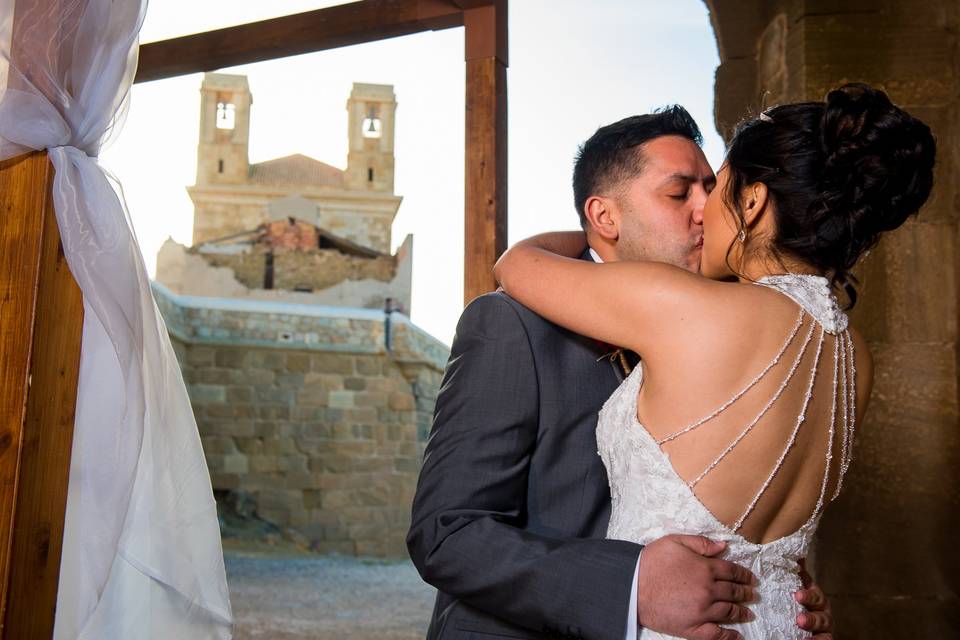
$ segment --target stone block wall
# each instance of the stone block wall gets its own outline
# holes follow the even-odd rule
[[[406,554],[404,541],[424,443],[447,353],[446,347],[409,323],[403,315],[390,314],[390,333],[397,349],[385,349],[385,318],[383,312],[317,308],[300,305],[195,298],[173,295],[157,284],[154,289],[177,352],[194,409],[215,490],[238,490],[252,495],[257,515],[281,528],[297,531],[316,551],[403,558]]]
[[[718,129],[727,136],[738,118],[756,109],[759,95],[792,101],[822,99],[828,89],[849,81],[864,81],[887,90],[892,100],[929,124],[939,144],[934,191],[919,216],[885,238],[858,268],[862,296],[851,318],[869,342],[876,363],[872,402],[855,444],[853,465],[839,500],[824,514],[810,566],[831,598],[837,622],[836,637],[901,639],[957,637],[960,632],[960,557],[953,542],[960,523],[960,406],[958,399],[958,308],[960,175],[960,5],[953,0],[851,0],[843,3],[818,0],[706,0],[717,37],[722,65],[717,69],[716,114]]]

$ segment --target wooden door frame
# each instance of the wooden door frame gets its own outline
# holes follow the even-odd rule
[[[464,304],[496,287],[491,268],[506,247],[507,237],[507,0],[364,0],[357,2],[145,44],[140,47],[140,60],[135,82],[144,82],[337,48],[422,32],[459,27],[465,28],[466,87],[465,116]]]

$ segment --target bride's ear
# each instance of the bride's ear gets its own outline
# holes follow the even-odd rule
[[[761,220],[764,214],[767,210],[769,192],[767,186],[761,182],[755,182],[745,187],[742,196],[741,201],[743,205],[743,217],[746,228],[751,229],[755,227]]]
[[[584,212],[587,223],[586,231],[591,231],[610,241],[616,241],[619,236],[619,228],[618,221],[613,211],[612,203],[606,198],[591,195],[584,204]]]

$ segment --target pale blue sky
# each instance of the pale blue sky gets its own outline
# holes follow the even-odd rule
[[[577,227],[570,178],[576,146],[604,124],[675,101],[687,107],[704,130],[706,156],[716,168],[724,150],[712,120],[714,75],[719,59],[703,0],[512,0],[510,4],[509,129],[509,238],[513,241],[539,231]],[[412,321],[449,344],[462,306],[464,62],[462,29],[451,29],[223,70],[248,75],[253,95],[250,154],[252,163],[300,152],[341,168],[346,164],[346,100],[353,81],[393,84],[397,95],[396,192],[405,198],[394,226],[395,246],[410,232],[415,235]],[[198,127],[200,74],[134,86],[126,127],[103,156],[103,164],[120,178],[148,267],[152,274],[157,249],[167,236],[189,245],[193,209],[184,187],[194,183]],[[152,0],[142,34],[143,42],[337,4],[317,0]]]

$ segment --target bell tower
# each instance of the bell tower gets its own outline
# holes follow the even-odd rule
[[[346,185],[348,189],[394,193],[394,140],[396,100],[392,85],[354,83],[347,105],[349,116],[349,146]]]
[[[246,76],[211,73],[205,73],[201,88],[201,111],[196,184],[239,184],[247,181],[249,170],[248,149],[249,145],[250,111],[252,97]]]

